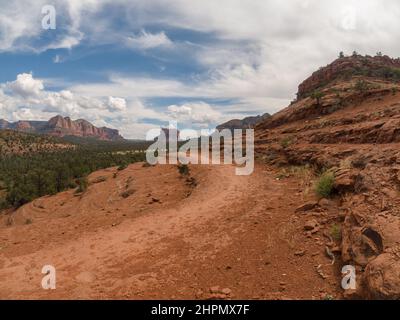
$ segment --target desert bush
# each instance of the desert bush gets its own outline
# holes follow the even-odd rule
[[[358,80],[355,85],[354,88],[357,92],[362,93],[366,92],[369,88],[369,87],[368,83],[364,80]]]
[[[318,196],[323,198],[327,198],[330,197],[333,191],[335,179],[334,174],[331,172],[326,172],[321,175],[316,183],[315,187],[315,191]]]
[[[179,166],[178,164],[178,170],[181,175],[188,175],[190,174],[190,170],[188,166],[189,165],[184,164],[180,164]]]
[[[324,93],[318,90],[316,90],[311,94],[311,98],[316,100],[316,104],[319,106],[321,104],[321,100],[325,95]]]
[[[335,224],[331,226],[330,233],[330,234],[334,240],[341,240],[342,236],[342,232],[341,227],[340,225]]]
[[[83,177],[78,180],[78,187],[76,191],[76,193],[81,193],[86,191],[88,187],[88,181],[87,177]]]
[[[127,163],[124,163],[120,164],[117,170],[120,171],[125,170],[127,167],[128,166]]]
[[[121,197],[123,198],[127,198],[136,192],[135,191],[134,189],[129,189],[121,193]]]
[[[282,139],[280,145],[284,148],[288,148],[293,142],[292,138],[290,137],[286,137]]]

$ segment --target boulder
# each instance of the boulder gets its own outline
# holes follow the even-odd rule
[[[375,259],[367,265],[364,276],[365,278],[365,285],[369,298],[374,299],[400,299],[400,258],[397,256],[386,252]]]

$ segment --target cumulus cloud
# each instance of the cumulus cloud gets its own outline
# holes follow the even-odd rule
[[[12,113],[12,119],[15,120],[25,120],[27,119],[32,120],[36,120],[37,118],[37,114],[36,114],[29,108],[21,108],[13,112]]]
[[[18,75],[16,80],[7,84],[7,88],[11,90],[14,93],[25,98],[34,97],[39,97],[41,93],[44,88],[43,81],[33,78],[32,74],[28,73],[24,73]]]
[[[44,86],[44,80],[35,79],[31,74],[28,73],[18,74],[15,81],[0,85],[0,117],[10,121],[25,120],[47,120],[51,117],[58,114],[75,118],[83,118],[94,123],[95,125],[113,127],[119,129],[122,133],[128,137],[145,138],[145,133],[144,128],[158,128],[158,126],[150,124],[144,124],[139,121],[143,119],[155,119],[158,121],[168,121],[170,118],[164,114],[155,111],[145,106],[140,100],[132,98],[128,101],[124,98],[112,96],[85,96],[67,89],[58,91],[48,91]]]
[[[224,118],[245,111],[249,113],[274,112],[286,106],[296,93],[297,85],[313,71],[333,60],[340,50],[350,54],[353,50],[370,55],[378,51],[397,57],[400,45],[396,40],[400,34],[399,21],[400,5],[397,0],[380,1],[376,0],[340,0],[332,2],[315,0],[268,1],[260,0],[245,1],[241,0],[169,0],[167,6],[165,0],[106,0],[102,1],[86,0],[53,1],[57,11],[57,23],[64,27],[57,29],[56,37],[44,37],[40,22],[40,7],[47,2],[43,0],[35,1],[36,11],[26,10],[31,2],[27,0],[3,2],[0,14],[0,51],[42,51],[59,48],[72,49],[84,42],[88,46],[108,44],[142,50],[144,54],[149,55],[162,49],[159,59],[172,58],[179,63],[180,59],[189,59],[196,68],[196,74],[181,74],[179,78],[167,71],[162,79],[156,79],[148,74],[132,75],[121,75],[111,74],[108,83],[77,84],[67,87],[70,94],[45,91],[40,80],[26,74],[2,88],[6,93],[0,94],[0,114],[11,114],[16,105],[31,105],[33,112],[69,112],[90,117],[98,122],[107,117],[107,123],[120,124],[127,130],[130,122],[137,123],[141,119],[150,118],[166,120],[171,117],[202,123],[213,121],[219,117],[212,110]],[[142,104],[149,98],[175,98],[200,101],[220,100],[232,102],[224,105],[209,105],[200,102],[201,107],[179,102],[169,108],[166,115]],[[194,34],[200,37],[177,40],[171,30],[180,35]],[[201,109],[212,114],[208,120]],[[58,57],[53,62],[61,62]]]
[[[202,102],[198,102],[194,103],[189,103],[178,106],[179,105],[171,105],[167,107],[168,111],[172,118],[176,120],[180,123],[190,123],[196,125],[203,126],[207,126],[211,124],[216,123],[221,119],[221,113],[217,111],[210,105],[206,103]]]
[[[111,111],[125,111],[127,107],[126,99],[115,97],[110,96],[108,99],[108,105]]]

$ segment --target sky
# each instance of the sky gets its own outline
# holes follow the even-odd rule
[[[46,120],[58,114],[76,119],[83,118],[98,126],[105,126],[118,129],[125,138],[144,138],[148,130],[168,125],[169,121],[178,121],[179,128],[210,129],[227,120],[266,113],[274,113],[285,107],[294,99],[298,85],[314,71],[336,59],[340,51],[350,54],[354,52],[373,55],[378,51],[396,58],[400,55],[400,3],[396,0],[217,0],[66,0],[62,1],[40,0],[0,0],[0,117],[9,121],[26,120]],[[46,5],[51,5],[55,10],[55,29],[43,28],[43,19],[49,23]]]

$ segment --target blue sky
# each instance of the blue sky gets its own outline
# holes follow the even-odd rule
[[[305,0],[280,1],[242,0],[200,1],[168,0],[103,0],[35,1],[34,5],[28,0],[0,1],[0,117],[12,121],[27,119],[45,120],[57,114],[86,119],[97,125],[118,128],[126,138],[143,138],[147,130],[164,125],[175,119],[182,128],[211,128],[226,120],[265,113],[273,113],[285,107],[295,96],[298,84],[315,70],[335,59],[339,51],[373,54],[379,51],[398,57],[397,36],[400,32],[398,17],[400,6],[396,0],[386,0],[384,8],[375,0],[329,1]],[[42,7],[48,4],[56,9],[56,30],[42,29]]]

